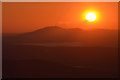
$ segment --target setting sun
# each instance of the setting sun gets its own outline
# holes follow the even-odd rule
[[[87,21],[92,22],[96,20],[96,14],[94,13],[88,13],[86,16],[86,20],[89,20]]]

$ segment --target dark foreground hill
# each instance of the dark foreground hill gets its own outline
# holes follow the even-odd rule
[[[116,78],[118,74],[118,53],[117,48],[101,47],[47,47],[39,46],[21,45],[4,45],[3,48],[3,78]]]

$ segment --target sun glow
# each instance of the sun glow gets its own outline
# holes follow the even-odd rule
[[[86,20],[90,22],[92,22],[96,20],[96,14],[94,13],[88,13],[86,16]]]

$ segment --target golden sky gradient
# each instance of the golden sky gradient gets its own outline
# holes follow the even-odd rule
[[[2,11],[2,19],[3,33],[17,33],[28,32],[48,26],[60,26],[64,28],[73,28],[92,29],[98,28],[107,29],[117,29],[118,27],[118,2],[3,2]],[[96,15],[96,21],[90,23],[85,20],[85,15],[89,12],[94,12]]]

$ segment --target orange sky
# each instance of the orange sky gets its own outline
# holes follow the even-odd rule
[[[2,17],[3,33],[17,33],[28,32],[33,31],[40,28],[48,26],[56,26],[54,25],[60,26],[66,28],[74,28],[91,29],[97,28],[112,29],[117,29],[118,27],[118,3],[116,2],[48,2],[50,3],[46,2],[3,2],[2,14],[4,15]],[[83,18],[86,13],[90,11],[92,11],[96,13],[97,15],[97,19],[95,22],[89,23]]]

